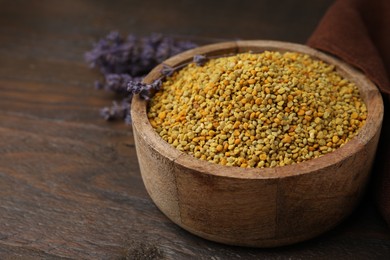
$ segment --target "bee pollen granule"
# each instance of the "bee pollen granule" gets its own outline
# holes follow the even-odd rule
[[[148,117],[152,126],[162,138],[177,149],[200,159],[223,165],[245,167],[271,167],[288,165],[318,157],[333,151],[343,145],[355,135],[365,122],[367,115],[367,109],[359,94],[358,88],[351,82],[341,76],[333,66],[304,54],[293,52],[282,53],[274,51],[268,51],[261,53],[244,53],[226,57],[211,59],[201,67],[191,63],[164,80],[162,87],[149,102]]]

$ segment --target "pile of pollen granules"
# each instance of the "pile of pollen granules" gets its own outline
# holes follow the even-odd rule
[[[223,165],[245,167],[269,167],[282,166],[297,163],[329,153],[343,145],[355,135],[365,122],[367,115],[367,109],[360,97],[357,87],[338,73],[333,66],[304,54],[289,52],[284,53],[268,51],[261,53],[246,53],[212,59],[202,66],[191,63],[164,80],[161,91],[157,92],[149,103],[148,116],[151,125],[162,138],[177,149],[200,159]]]

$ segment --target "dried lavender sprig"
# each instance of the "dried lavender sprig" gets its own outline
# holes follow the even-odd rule
[[[134,94],[139,94],[140,97],[145,100],[149,100],[151,97],[153,92],[159,90],[162,84],[161,80],[156,80],[150,84],[143,83],[139,81],[129,81],[126,86],[126,90],[130,94],[119,103],[114,100],[111,107],[105,107],[100,110],[100,114],[105,120],[110,121],[121,119],[125,121],[126,125],[131,123],[130,109],[131,105],[131,101]]]
[[[194,43],[187,41],[179,41],[169,37],[163,36],[159,34],[152,34],[146,37],[137,37],[131,34],[125,39],[117,32],[111,32],[104,38],[99,41],[94,45],[93,49],[85,54],[85,58],[91,67],[98,67],[103,74],[112,73],[125,73],[134,76],[146,75],[151,69],[164,60],[185,50],[197,47]]]
[[[192,61],[185,63],[183,63],[177,66],[173,67],[163,64],[161,71],[160,69],[161,76],[149,84],[144,83],[135,81],[129,81],[127,90],[131,95],[140,94],[140,97],[145,100],[149,100],[155,92],[159,90],[162,84],[162,82],[166,77],[170,77],[174,72],[179,70],[184,67],[193,62],[198,66],[202,66],[210,59],[203,55],[194,55]]]
[[[85,54],[85,58],[91,67],[97,67],[105,77],[105,82],[95,82],[96,89],[104,89],[113,91],[123,96],[123,100],[119,103],[115,102],[111,107],[102,109],[101,113],[103,117],[109,120],[124,118],[129,123],[129,117],[130,103],[133,93],[127,91],[129,83],[137,84],[141,82],[143,77],[155,66],[171,56],[186,50],[197,47],[197,44],[187,41],[181,41],[158,34],[152,34],[146,37],[137,37],[131,34],[126,38],[123,38],[119,33],[114,31],[109,34],[94,45],[93,49]],[[144,87],[139,93],[142,98],[148,99],[151,97],[151,93],[157,90],[162,82],[157,82]]]
[[[159,90],[162,84],[162,77],[153,81],[152,83],[148,84],[147,83],[130,81],[128,84],[128,88],[127,89],[131,96],[136,95],[134,94],[139,94],[140,97],[145,100],[149,100],[153,94],[154,92]]]
[[[105,120],[110,121],[118,119],[123,119],[129,114],[130,108],[130,104],[129,100],[125,99],[123,99],[119,104],[115,101],[113,101],[113,103],[111,107],[105,107],[100,110],[100,114]]]
[[[108,91],[110,91],[114,92],[118,94],[127,94],[127,86],[130,81],[140,82],[144,78],[140,77],[133,77],[128,74],[106,74],[105,77],[105,81],[104,83],[100,83],[100,88],[102,88]]]
[[[130,111],[131,101],[133,96],[139,94],[139,97],[147,101],[153,96],[156,91],[160,90],[162,85],[162,81],[166,78],[171,76],[174,72],[179,70],[184,67],[193,62],[198,66],[202,66],[210,59],[204,55],[194,55],[192,61],[185,63],[183,63],[177,66],[173,67],[164,64],[160,72],[162,75],[151,83],[145,83],[141,81],[134,80],[130,80],[127,84],[127,90],[129,94],[127,104],[121,107],[114,103],[114,105],[111,109],[107,108],[102,112],[106,119],[110,120],[116,118],[120,118],[123,116],[123,112],[126,111],[127,112],[124,117],[126,123],[131,124],[131,118]],[[222,57],[220,56],[214,56],[217,57]]]
[[[204,55],[197,54],[199,55],[194,55],[193,60],[194,63],[199,66],[202,66],[210,59],[208,58]]]

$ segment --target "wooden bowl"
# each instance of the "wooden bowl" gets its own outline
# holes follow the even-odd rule
[[[159,209],[172,221],[190,232],[206,239],[232,245],[259,247],[271,247],[291,244],[314,237],[332,228],[350,214],[358,202],[363,192],[368,179],[375,155],[383,117],[383,105],[380,93],[375,86],[361,73],[342,62],[321,52],[302,45],[271,41],[235,41],[204,46],[183,53],[166,60],[164,64],[174,66],[190,61],[196,53],[208,56],[239,53],[248,51],[261,52],[265,50],[290,51],[305,53],[334,65],[339,72],[357,85],[366,104],[368,111],[366,123],[355,137],[342,147],[324,156],[297,164],[279,167],[258,169],[223,166],[200,160],[179,151],[159,137],[148,121],[146,110],[146,102],[137,97],[133,98],[131,112],[135,143],[143,181],[150,196]],[[162,65],[158,65],[144,80],[150,82],[159,77]]]

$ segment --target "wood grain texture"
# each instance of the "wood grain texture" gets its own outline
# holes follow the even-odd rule
[[[222,1],[164,1],[48,0],[36,1],[1,1],[0,16],[0,259],[241,259],[299,259],[322,258],[345,259],[382,259],[390,255],[390,232],[378,214],[368,193],[355,212],[345,222],[318,238],[298,245],[274,249],[258,249],[226,246],[201,239],[180,228],[161,213],[151,200],[143,184],[137,159],[132,128],[121,123],[107,123],[98,116],[99,108],[110,105],[115,95],[93,89],[93,83],[101,75],[87,67],[82,56],[97,39],[114,29],[124,33],[147,35],[152,32],[159,32],[197,41],[201,43],[240,39],[269,39],[304,43],[331,2],[330,0],[310,1]]]

